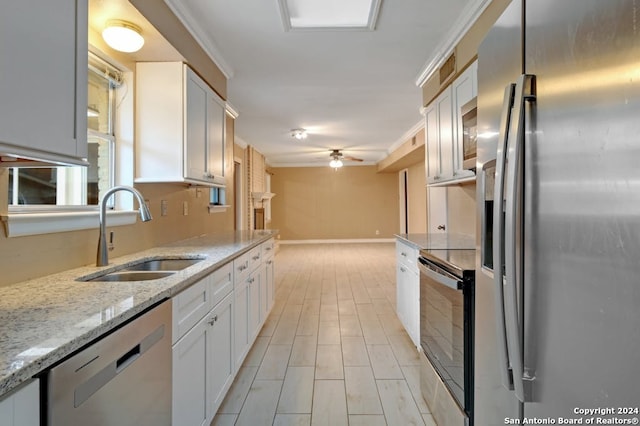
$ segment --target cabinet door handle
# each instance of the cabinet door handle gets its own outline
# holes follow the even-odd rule
[[[253,260],[257,260],[261,257],[258,255],[254,256],[252,258]]]
[[[210,325],[214,325],[215,321],[216,323],[218,318],[217,315],[216,315],[210,319],[208,323]]]
[[[401,252],[401,256],[405,257],[408,255],[404,252]]]
[[[267,251],[269,251],[273,248],[269,247],[266,247],[265,250]]]
[[[248,281],[249,284],[250,282],[250,284],[254,282],[256,280],[254,278],[250,278]]]
[[[442,231],[446,230],[446,226],[443,224],[438,226],[437,227],[438,230],[444,230]]]
[[[270,260],[270,261],[265,262],[269,265],[270,265],[274,262]]]
[[[406,269],[404,267],[400,267],[400,271],[404,273],[405,271],[406,273]]]

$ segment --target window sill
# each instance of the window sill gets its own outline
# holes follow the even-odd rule
[[[232,207],[229,205],[209,205],[209,213],[216,213],[225,212],[228,208]]]
[[[99,211],[94,211],[31,213],[10,213],[1,217],[5,230],[6,237],[15,237],[72,231],[88,229],[97,229],[99,226]],[[135,223],[138,213],[137,209],[132,211],[107,211],[107,225],[110,227],[128,225]]]

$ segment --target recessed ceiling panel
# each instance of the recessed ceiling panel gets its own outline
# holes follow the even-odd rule
[[[287,30],[374,30],[381,0],[279,0],[284,27]]]

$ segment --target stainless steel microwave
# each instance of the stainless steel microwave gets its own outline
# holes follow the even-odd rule
[[[476,166],[477,146],[477,101],[475,97],[473,99],[461,107],[461,111],[463,134],[462,142],[463,148],[463,168],[466,170],[475,170]]]

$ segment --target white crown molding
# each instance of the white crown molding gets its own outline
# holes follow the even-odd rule
[[[424,120],[420,120],[413,126],[408,130],[397,140],[389,147],[387,151],[387,155],[389,155],[398,148],[404,143],[411,138],[417,134],[424,126]]]
[[[422,70],[416,79],[415,83],[417,87],[422,87],[427,80],[433,75],[453,51],[455,47],[476,21],[483,11],[488,7],[492,0],[476,0],[469,3],[464,9],[462,13],[452,26],[447,35],[434,51],[433,55],[427,60]]]
[[[239,113],[235,107],[229,102],[227,101],[225,104],[225,109],[226,113],[232,117],[232,118],[237,119],[239,115]]]
[[[232,68],[224,58],[220,51],[214,42],[200,26],[185,6],[178,0],[163,0],[180,21],[212,60],[218,67],[225,77],[229,79],[234,76],[234,72]]]
[[[236,134],[235,136],[234,134],[234,143],[240,147],[240,148],[245,149],[248,147],[248,143]]]

